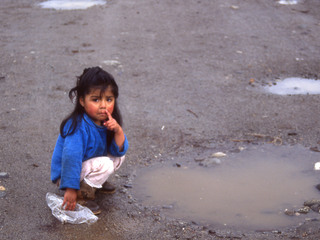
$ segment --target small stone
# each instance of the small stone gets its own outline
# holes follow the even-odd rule
[[[124,194],[127,193],[127,189],[123,188],[119,190],[119,192]]]
[[[315,204],[310,207],[314,212],[315,212],[319,213],[320,211],[320,204]]]
[[[289,216],[294,216],[295,215],[295,211],[293,210],[291,210],[285,209],[284,213]]]
[[[297,212],[302,214],[306,214],[310,211],[310,207],[306,206],[304,207],[303,207],[297,210]]]
[[[4,198],[6,196],[6,192],[4,191],[0,191],[0,198]]]
[[[204,161],[206,159],[204,158],[195,158],[194,161],[199,162]]]
[[[305,221],[313,222],[317,222],[320,220],[316,218],[305,218]]]
[[[127,188],[132,188],[132,185],[130,184],[124,184],[124,187]]]
[[[208,159],[207,159],[201,162],[199,165],[206,167],[215,166],[221,164],[221,160],[217,158],[210,158]]]
[[[163,205],[162,208],[165,209],[172,209],[174,207],[171,205]]]
[[[212,157],[216,158],[228,156],[224,153],[222,152],[215,152],[217,153],[213,153],[212,156]]]
[[[0,179],[3,178],[8,178],[9,176],[9,174],[5,172],[0,172]]]
[[[311,147],[310,150],[316,152],[320,152],[320,149],[319,151],[318,147]]]
[[[176,163],[177,168],[178,167],[181,167],[181,164],[180,163]]]
[[[314,170],[320,170],[320,162],[316,162],[314,166]]]
[[[4,186],[0,186],[0,191],[5,191],[6,190]]]
[[[320,200],[314,199],[312,199],[304,202],[304,206],[306,206],[311,207],[311,206],[316,204],[320,204]]]

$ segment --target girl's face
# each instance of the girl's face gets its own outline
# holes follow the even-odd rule
[[[92,89],[83,99],[83,97],[79,99],[81,105],[84,107],[85,111],[92,120],[98,125],[102,126],[102,122],[106,120],[107,120],[107,115],[106,111],[107,111],[112,115],[114,109],[115,99],[115,98],[109,86],[102,94],[100,89]]]

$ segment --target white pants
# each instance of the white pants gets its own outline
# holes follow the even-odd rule
[[[80,181],[84,180],[89,186],[96,188],[102,188],[103,183],[105,183],[112,173],[119,169],[123,162],[125,158],[125,156],[119,157],[110,156],[106,157],[105,156],[101,157],[97,157],[93,158],[87,160],[82,163],[82,169],[80,179]]]

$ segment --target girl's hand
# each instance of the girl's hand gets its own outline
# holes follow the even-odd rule
[[[106,110],[107,115],[108,117],[108,121],[104,122],[103,125],[106,126],[107,129],[114,132],[114,139],[116,143],[120,150],[121,151],[122,151],[124,142],[125,140],[125,136],[121,126],[120,126],[116,120],[112,118],[111,114]]]
[[[71,211],[75,210],[77,197],[77,190],[73,189],[67,188],[65,193],[64,196],[64,200],[62,205],[62,209],[65,205],[65,210],[69,210]]]
[[[118,123],[111,115],[108,111],[107,109],[106,112],[108,117],[108,121],[105,121],[103,124],[107,129],[116,133],[120,131],[118,130],[122,130],[121,126]]]

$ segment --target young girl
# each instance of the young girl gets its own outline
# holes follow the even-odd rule
[[[69,91],[69,98],[73,101],[75,98],[75,107],[73,111],[67,118],[63,120],[60,126],[60,133],[53,153],[51,165],[51,180],[59,185],[60,189],[65,190],[63,206],[66,210],[74,210],[77,202],[84,204],[89,202],[86,200],[94,200],[96,189],[100,189],[105,192],[111,192],[115,190],[107,181],[108,177],[121,166],[128,148],[128,142],[122,128],[122,118],[117,104],[118,92],[118,87],[113,77],[108,73],[99,67],[84,69],[82,76],[78,77],[76,86]],[[88,207],[92,209],[97,215],[100,211],[94,202],[90,201]]]

